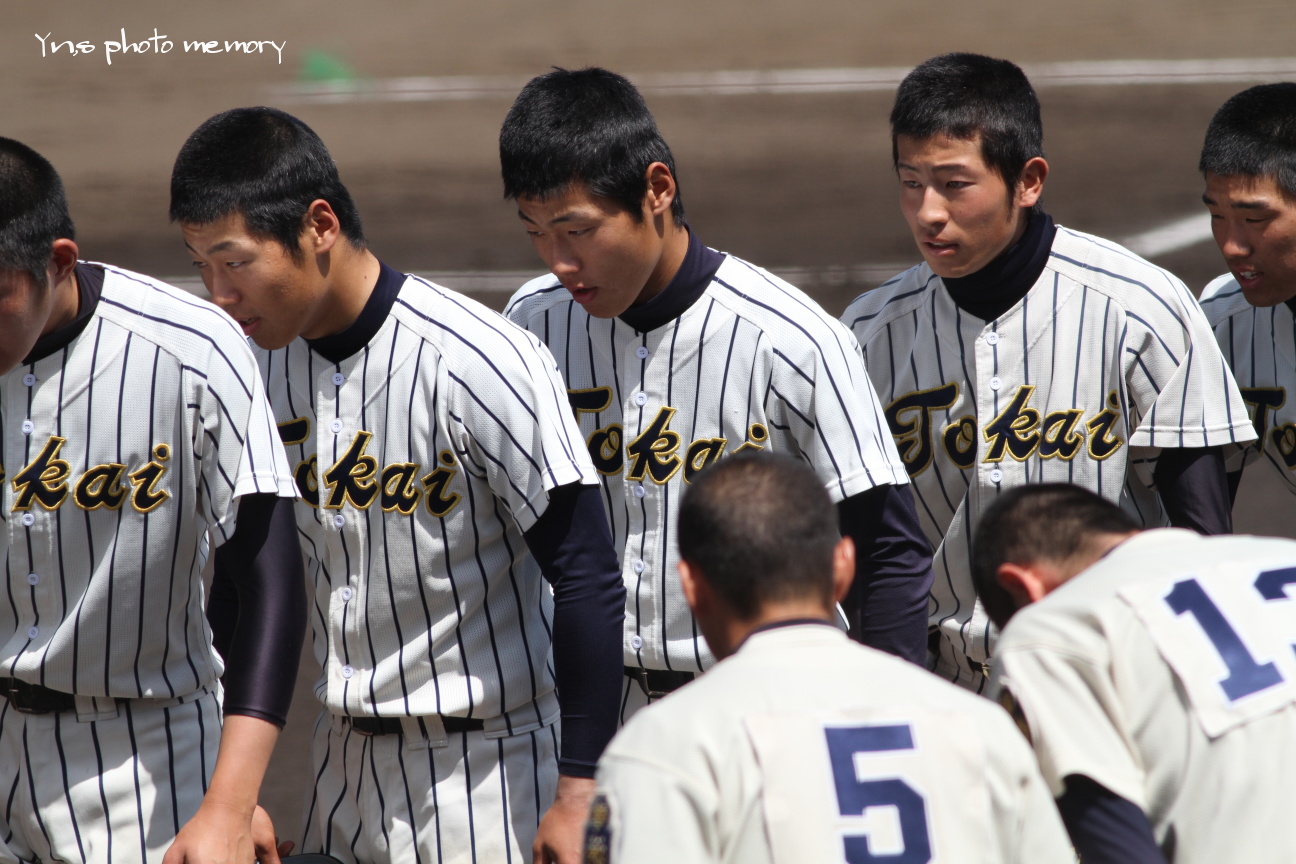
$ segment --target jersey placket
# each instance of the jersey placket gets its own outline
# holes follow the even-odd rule
[[[336,580],[327,586],[328,632],[328,697],[331,704],[352,704],[357,700],[355,688],[363,688],[362,677],[365,673],[358,654],[361,636],[359,582],[357,576],[362,552],[361,515],[345,493],[332,507],[329,500],[339,491],[325,479],[352,451],[361,432],[357,412],[348,410],[345,395],[346,375],[336,367],[327,367],[317,374],[315,383],[316,427],[319,504],[318,514],[327,552],[326,568]]]
[[[8,375],[0,417],[7,419],[22,416],[21,422],[5,422],[5,474],[3,501],[7,525],[9,597],[12,601],[15,628],[9,644],[5,646],[3,656],[21,663],[23,654],[39,648],[47,639],[38,642],[42,620],[47,628],[56,627],[59,617],[54,608],[59,601],[51,589],[55,583],[43,566],[52,560],[53,527],[57,511],[45,509],[34,499],[26,510],[15,510],[18,496],[14,481],[19,473],[41,449],[40,444],[53,433],[52,429],[39,429],[31,418],[35,410],[34,368],[29,367],[20,375],[17,369]],[[63,483],[69,485],[69,478],[63,477]],[[31,481],[38,484],[42,477]]]
[[[636,334],[624,341],[620,358],[623,429],[623,447],[625,455],[624,480],[622,487],[628,515],[627,536],[622,565],[623,577],[630,588],[631,609],[637,609],[636,630],[630,637],[627,645],[642,661],[664,651],[663,640],[665,599],[661,594],[660,572],[662,565],[659,553],[661,522],[661,504],[665,491],[653,479],[646,468],[641,477],[634,473],[636,460],[631,454],[631,444],[640,439],[664,410],[663,393],[653,385],[650,369],[666,359],[657,357],[661,337],[659,333]],[[643,459],[646,467],[652,454]]]

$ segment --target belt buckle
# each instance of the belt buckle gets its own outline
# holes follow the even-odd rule
[[[24,686],[25,682],[20,679],[10,677],[6,679],[6,688],[4,694],[10,705],[17,712],[30,715],[44,713],[37,709],[29,697],[32,691],[29,687]]]
[[[655,691],[651,689],[648,683],[648,670],[641,667],[635,667],[633,676],[640,686],[642,691],[649,700],[659,699],[669,694],[668,691]]]

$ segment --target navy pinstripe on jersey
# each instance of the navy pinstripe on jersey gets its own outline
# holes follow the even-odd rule
[[[906,482],[852,336],[801,292],[763,270],[727,255],[701,297],[675,319],[645,334],[620,319],[592,319],[550,275],[522,286],[505,313],[540,337],[556,356],[595,466],[603,476],[605,501],[628,592],[624,650],[627,664],[658,669],[701,670],[712,660],[683,597],[676,574],[678,556],[673,530],[679,495],[694,473],[721,456],[746,448],[766,448],[796,454],[812,464],[836,501],[880,485]]]
[[[1279,303],[1269,307],[1254,307],[1247,301],[1235,279],[1226,273],[1209,283],[1201,295],[1201,305],[1214,331],[1216,339],[1235,376],[1252,417],[1258,439],[1255,445],[1235,454],[1228,464],[1231,470],[1241,469],[1244,460],[1249,462],[1263,455],[1292,491],[1296,493],[1296,320],[1288,303]]]
[[[936,548],[932,619],[957,653],[981,662],[988,656],[991,626],[972,589],[968,560],[975,521],[1003,487],[1037,482],[1072,482],[1104,495],[1150,526],[1166,525],[1166,515],[1150,483],[1158,449],[1214,446],[1251,437],[1243,403],[1194,298],[1177,278],[1107,241],[1059,227],[1044,272],[1021,301],[990,323],[961,311],[925,263],[853,301],[842,318],[856,334],[914,488],[920,521]]]
[[[207,553],[209,528],[219,544],[234,531],[238,496],[255,493],[293,495],[294,491],[253,358],[239,329],[212,305],[138,274],[106,266],[102,295],[85,329],[63,349],[0,377],[1,462],[4,480],[0,516],[7,588],[0,608],[0,673],[80,695],[166,698],[190,694],[213,682],[223,669],[213,651],[204,614],[200,574]]]
[[[363,349],[334,365],[298,339],[278,351],[259,353],[260,364],[302,496],[296,514],[315,594],[311,619],[315,654],[324,670],[315,692],[331,711],[357,715],[446,715],[498,718],[515,732],[550,721],[557,714],[549,656],[552,600],[522,535],[546,508],[548,489],[597,477],[579,443],[553,360],[536,339],[476,302],[409,276],[381,328]]]

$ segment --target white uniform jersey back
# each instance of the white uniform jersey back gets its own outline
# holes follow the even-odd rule
[[[324,671],[315,692],[330,711],[356,715],[409,716],[437,714],[484,718],[488,733],[532,729],[558,714],[549,663],[552,598],[522,536],[548,505],[548,491],[561,485],[598,482],[578,436],[553,359],[534,337],[474,301],[414,277],[407,276],[384,324],[363,349],[335,365],[300,340],[258,357],[302,498],[296,511],[315,597],[311,616],[314,652]]]
[[[527,282],[512,299],[505,314],[549,344],[561,370],[591,456],[603,479],[605,502],[627,589],[624,653],[627,665],[699,672],[712,662],[679,587],[674,527],[680,495],[695,473],[727,453],[766,448],[806,459],[837,502],[879,485],[907,483],[852,336],[798,289],[745,261],[727,255],[701,297],[672,322],[645,333],[620,320],[591,318],[552,275]]]
[[[1262,457],[1276,469],[1290,489],[1296,494],[1296,319],[1286,302],[1263,308],[1253,306],[1247,301],[1235,279],[1226,273],[1209,283],[1201,295],[1201,303],[1223,353],[1231,368],[1250,411],[1258,438],[1253,447],[1237,448],[1229,464],[1230,471],[1241,469],[1243,465]]]
[[[1253,438],[1242,399],[1194,298],[1176,277],[1112,243],[1059,227],[1044,271],[1023,300],[989,323],[960,310],[925,263],[853,301],[842,318],[856,334],[914,489],[919,519],[936,550],[931,624],[942,629],[945,652],[983,663],[991,651],[992,625],[975,596],[969,569],[970,546],[978,517],[1003,489],[1028,483],[1069,481],[1116,502],[1147,526],[1167,525],[1167,516],[1151,483],[1159,448],[1200,448]],[[984,678],[963,663],[956,671],[968,686]]]
[[[102,293],[83,331],[61,350],[0,377],[3,547],[8,586],[0,603],[0,674],[85,696],[170,698],[188,695],[212,683],[223,671],[205,619],[201,575],[212,536],[217,545],[234,533],[239,496],[257,493],[290,496],[295,492],[252,354],[236,324],[210,304],[144,276],[104,265]]]
[[[600,760],[597,795],[587,839],[587,853],[602,849],[615,864],[668,861],[791,864],[858,861],[1072,864],[1074,857],[1054,805],[1027,744],[1001,709],[898,659],[852,643],[827,625],[801,624],[757,632],[737,652],[699,680],[633,716]]]
[[[1290,817],[1290,787],[1296,759],[1296,541],[1241,536],[1204,538],[1185,530],[1165,529],[1134,536],[1079,576],[1014,616],[999,642],[997,685],[1007,689],[1021,707],[1045,776],[1056,796],[1068,775],[1085,775],[1144,810],[1168,859],[1183,864],[1226,861],[1289,862],[1296,859],[1296,825]]]

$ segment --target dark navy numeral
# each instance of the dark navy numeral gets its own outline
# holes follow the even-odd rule
[[[868,836],[847,836],[843,838],[846,861],[850,864],[924,864],[931,860],[931,846],[927,823],[925,803],[921,795],[902,779],[859,780],[855,769],[854,754],[864,752],[882,752],[914,749],[911,730],[908,725],[825,728],[835,787],[841,816],[860,816],[870,807],[894,806],[898,811],[904,850],[895,855],[876,855],[870,850]]]
[[[1176,583],[1164,600],[1176,614],[1191,613],[1227,667],[1229,674],[1219,683],[1231,702],[1283,683],[1284,678],[1273,663],[1258,664],[1252,656],[1234,629],[1195,579],[1188,579]]]
[[[1263,598],[1269,601],[1289,599],[1286,591],[1289,586],[1296,585],[1296,567],[1292,567],[1263,572],[1255,579],[1254,586]],[[1293,651],[1296,652],[1296,645],[1292,645]]]

